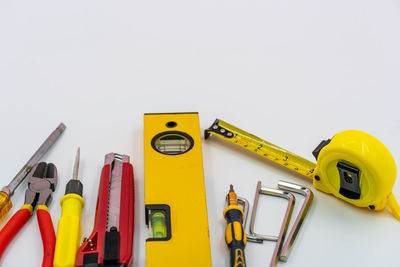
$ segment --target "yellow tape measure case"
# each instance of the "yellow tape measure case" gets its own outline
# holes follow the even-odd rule
[[[146,241],[146,267],[168,266],[181,267],[212,267],[211,258],[209,234],[203,169],[200,130],[198,113],[164,113],[160,114],[144,114],[144,154],[145,176],[145,195],[146,223],[148,227],[149,237]]]

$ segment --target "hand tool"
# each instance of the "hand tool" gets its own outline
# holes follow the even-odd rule
[[[264,187],[261,186],[261,180],[257,184],[256,192],[253,204],[253,209],[251,217],[250,226],[250,235],[254,238],[258,239],[259,241],[266,240],[272,241],[276,241],[276,244],[271,261],[270,266],[271,267],[276,265],[279,259],[279,254],[282,248],[283,244],[289,224],[295,202],[295,197],[289,192],[281,190]],[[259,196],[261,194],[263,194],[277,197],[286,198],[289,204],[288,205],[286,211],[280,231],[278,236],[273,236],[257,234],[254,231],[254,227],[256,215],[256,211],[258,206]]]
[[[216,136],[246,149],[307,177],[313,179],[313,184],[315,188],[359,207],[367,207],[372,211],[382,211],[387,205],[391,210],[393,215],[400,221],[400,207],[392,193],[392,189],[396,178],[396,165],[392,156],[387,148],[376,138],[364,132],[353,130],[349,130],[338,133],[330,139],[322,141],[313,152],[317,162],[316,164],[275,145],[259,138],[221,120],[217,119],[208,130],[204,130],[206,139],[212,134]]]
[[[198,113],[154,113],[144,115],[144,160],[145,182],[145,213],[149,236],[146,240],[146,267],[170,266],[179,267],[212,267],[205,189],[201,145],[201,136]]]
[[[62,134],[66,127],[62,122],[50,135],[22,168],[8,185],[3,187],[0,193],[0,219],[1,221],[4,217],[12,207],[12,203],[10,198],[13,194],[16,189],[21,183],[25,178],[32,168],[41,158],[49,149],[55,142],[61,134]]]
[[[299,232],[305,218],[308,213],[310,207],[313,200],[313,192],[308,188],[304,186],[297,184],[284,181],[278,181],[278,189],[282,190],[295,193],[300,194],[304,196],[304,200],[303,204],[300,209],[298,216],[296,218],[292,228],[281,250],[279,260],[286,262],[288,258],[290,251]]]
[[[230,185],[230,189],[227,197],[228,207],[224,210],[223,214],[228,224],[227,225],[225,235],[225,240],[227,244],[230,249],[230,255],[231,267],[246,267],[246,263],[244,251],[247,242],[246,237],[245,231],[242,224],[243,222],[243,212],[242,208],[238,205],[238,201],[236,193],[234,192],[233,185]]]
[[[271,257],[270,267],[276,266],[279,260],[279,256],[282,249],[285,238],[290,221],[293,209],[295,202],[295,198],[292,193],[278,189],[275,189],[266,187],[262,187],[260,180],[257,185],[251,217],[250,226],[250,232],[247,236],[248,241],[251,242],[262,243],[264,240],[269,241],[275,241],[276,243],[272,258]],[[266,235],[258,234],[254,232],[254,227],[256,215],[259,199],[260,194],[268,195],[278,197],[284,198],[288,200],[288,204],[279,234],[278,236]]]
[[[83,185],[78,179],[80,155],[80,148],[78,148],[76,155],[74,166],[73,177],[66,185],[65,195],[61,199],[60,204],[62,208],[62,213],[58,223],[57,234],[57,238],[55,248],[54,263],[54,267],[75,267],[76,254],[80,244],[81,234],[81,212],[84,205],[84,200],[82,196],[83,190]]]
[[[55,189],[57,182],[57,170],[55,165],[51,163],[49,164],[42,162],[33,167],[28,176],[28,187],[25,196],[25,203],[18,212],[17,211],[0,232],[0,258],[9,243],[32,215],[35,207],[37,205],[36,211],[43,244],[43,256],[42,267],[53,267],[53,261],[55,242],[55,234],[51,218],[47,207],[51,198],[51,194]]]
[[[131,262],[133,246],[134,208],[134,195],[133,168],[129,161],[129,156],[114,153],[110,153],[105,156],[105,164],[103,168],[100,180],[96,211],[95,225],[92,233],[89,238],[85,238],[83,243],[77,252],[76,265],[79,266],[92,267],[99,266],[122,267],[128,266]]]
[[[263,243],[264,240],[277,242],[270,266],[275,266],[279,260],[285,262],[287,261],[291,249],[303,223],[313,199],[313,194],[311,190],[304,186],[284,181],[278,181],[278,189],[274,189],[260,186],[262,182],[258,181],[252,213],[250,224],[250,234],[247,235],[248,242]],[[289,200],[289,205],[282,225],[280,234],[279,236],[275,236],[256,234],[254,230],[255,219],[256,215],[259,198],[259,194],[263,194],[275,196],[283,197]],[[292,228],[288,236],[285,241],[287,229],[291,219],[292,211],[295,201],[295,197],[291,192],[303,195],[305,198],[302,206],[296,218]],[[244,197],[238,197],[238,204],[244,207],[243,214],[244,230],[246,227],[248,212],[250,208],[249,202]]]

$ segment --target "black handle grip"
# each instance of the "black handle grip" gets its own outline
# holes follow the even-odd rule
[[[228,210],[225,215],[225,217],[228,223],[225,237],[227,244],[230,249],[231,267],[246,267],[246,264],[244,250],[246,242],[245,232],[243,228],[242,221],[243,215],[240,209],[233,208]]]

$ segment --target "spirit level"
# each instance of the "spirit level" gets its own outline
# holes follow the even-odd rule
[[[146,267],[168,266],[183,267],[211,267],[211,257],[203,170],[200,129],[198,113],[183,113],[167,114],[144,114],[144,159],[145,181],[145,205],[146,223],[149,229],[149,237],[146,241]]]
[[[400,221],[400,207],[392,193],[392,189],[396,178],[396,165],[392,156],[387,148],[376,138],[364,132],[353,130],[349,130],[338,133],[330,139],[322,141],[312,153],[317,160],[316,164],[275,145],[259,138],[221,120],[217,119],[208,130],[204,130],[206,139],[212,134],[227,141],[231,142],[307,177],[313,179],[313,185],[317,189],[335,196],[358,207],[367,207],[371,210],[378,211],[383,210],[387,205],[391,210],[393,215]]]

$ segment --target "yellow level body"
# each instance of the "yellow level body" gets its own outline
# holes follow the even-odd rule
[[[211,258],[203,167],[199,119],[197,113],[178,113],[174,114],[144,114],[144,156],[146,221],[149,227],[149,237],[146,241],[146,267],[168,266],[179,267],[212,267]]]
[[[313,185],[317,189],[335,196],[358,207],[367,207],[371,210],[377,211],[382,210],[387,206],[391,209],[393,215],[400,220],[400,208],[392,192],[396,177],[396,164],[389,150],[376,138],[366,133],[355,130],[349,130],[338,133],[320,147],[317,154],[317,164],[309,161],[273,144],[246,132],[232,125],[221,120],[216,120],[212,126],[205,131],[206,138],[211,134],[242,147],[307,177],[313,179]]]

